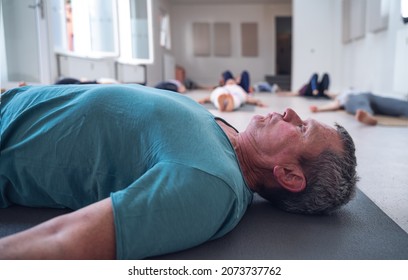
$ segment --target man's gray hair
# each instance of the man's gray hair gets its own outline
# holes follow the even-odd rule
[[[332,212],[348,202],[353,198],[358,178],[356,170],[357,163],[355,153],[355,145],[349,133],[341,126],[336,123],[335,126],[343,145],[343,152],[341,153],[329,150],[325,150],[317,158],[310,158],[306,156],[301,157],[299,160],[304,172],[306,179],[306,187],[304,191],[297,193],[292,193],[284,189],[268,194],[264,197],[284,210],[290,212],[310,214],[327,214]]]

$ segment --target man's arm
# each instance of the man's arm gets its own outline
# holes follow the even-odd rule
[[[115,235],[112,203],[110,197],[71,213],[57,217],[25,231],[0,239],[0,259],[114,259],[116,256]]]

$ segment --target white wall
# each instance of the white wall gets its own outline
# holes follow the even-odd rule
[[[330,1],[322,0],[293,0],[294,35],[292,89],[298,89],[310,76],[312,72],[320,73],[327,71],[331,76],[331,91],[339,91],[349,88],[371,91],[375,93],[388,96],[403,97],[408,93],[408,56],[405,52],[408,52],[408,25],[403,25],[400,14],[400,0],[390,0],[387,9],[389,15],[387,28],[377,32],[369,32],[367,26],[363,38],[343,44],[342,39],[342,0],[334,0]]]
[[[265,74],[275,74],[275,16],[291,16],[292,12],[290,3],[285,5],[257,4],[238,4],[234,5],[216,4],[174,4],[171,8],[170,21],[171,21],[173,53],[175,57],[176,64],[180,65],[186,69],[186,76],[201,85],[216,85],[222,72],[227,69],[231,70],[234,74],[239,75],[242,70],[247,70],[251,73],[251,78],[253,82],[264,80]],[[195,57],[193,53],[192,28],[193,22],[206,22],[212,24],[216,22],[227,22],[231,24],[231,34],[232,48],[230,57],[216,57],[212,54],[207,57]],[[244,22],[258,22],[259,57],[241,57],[240,28],[240,24]]]
[[[337,8],[336,1],[318,0],[293,0],[293,41],[292,84],[292,90],[298,90],[303,84],[309,80],[310,76],[314,73],[322,74],[326,72],[331,76],[331,88],[339,88],[342,80],[338,78],[340,69],[339,64],[340,41],[341,39],[339,31],[339,14],[342,10]]]
[[[408,26],[405,27],[397,31],[397,35],[395,51],[394,78],[394,92],[400,93],[404,95],[408,98],[408,81],[407,77],[408,69]]]
[[[402,95],[408,93],[408,86],[404,89],[396,90],[394,84],[394,79],[397,75],[398,80],[402,79],[406,80],[406,73],[396,73],[394,70],[396,61],[397,35],[398,31],[408,27],[403,25],[400,14],[400,2],[395,0],[389,2],[388,10],[389,14],[388,28],[382,31],[375,33],[371,33],[367,31],[364,38],[350,43],[343,46],[343,54],[344,62],[342,66],[342,74],[344,78],[344,86],[373,91],[378,94],[387,95]],[[405,64],[407,66],[408,60]]]
[[[147,65],[147,85],[153,86],[164,79],[164,75],[163,71],[164,67],[164,55],[167,51],[162,47],[160,45],[160,15],[161,11],[169,11],[169,0],[152,0],[152,10],[153,14],[152,16],[153,28],[153,32],[154,36],[153,41],[154,63],[150,65]]]

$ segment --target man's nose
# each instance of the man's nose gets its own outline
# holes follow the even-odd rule
[[[302,121],[301,119],[293,109],[289,108],[287,108],[284,113],[283,119],[288,122],[293,123],[293,124],[298,125],[302,123]]]

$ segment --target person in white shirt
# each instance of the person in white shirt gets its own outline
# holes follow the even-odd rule
[[[216,108],[220,111],[225,112],[231,112],[238,109],[245,104],[250,104],[255,105],[261,107],[267,107],[267,105],[260,100],[255,98],[251,96],[240,86],[237,83],[234,79],[230,79],[226,81],[225,86],[220,86],[215,88],[208,97],[203,98],[198,101],[200,104],[209,103],[213,103]]]

